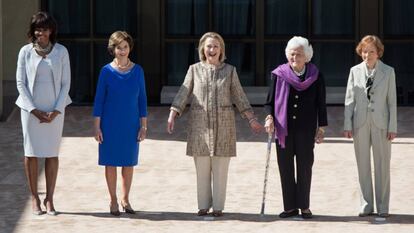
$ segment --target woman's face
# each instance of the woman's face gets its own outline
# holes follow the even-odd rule
[[[367,66],[371,67],[375,66],[376,63],[379,58],[378,52],[376,46],[372,43],[370,43],[363,47],[361,51],[361,56],[363,60],[367,65]]]
[[[204,43],[204,54],[206,58],[206,62],[210,64],[218,65],[220,62],[219,60],[221,52],[221,47],[219,41],[216,39],[210,37],[206,39],[206,40]]]
[[[36,42],[41,45],[47,45],[49,43],[49,39],[51,32],[51,30],[47,28],[36,28],[34,31],[34,35],[36,39]]]
[[[306,62],[306,58],[303,47],[297,47],[299,48],[290,49],[287,53],[287,59],[289,64],[294,70],[298,72],[303,70]]]
[[[116,46],[115,47],[114,52],[115,58],[120,59],[128,58],[130,52],[130,48],[128,42],[124,40],[121,43]]]

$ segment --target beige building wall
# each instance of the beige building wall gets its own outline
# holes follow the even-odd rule
[[[20,48],[27,43],[27,39],[26,34],[31,16],[40,9],[40,0],[1,0],[0,7],[1,16],[0,17],[1,24],[0,45],[0,87],[3,86],[0,90],[0,115],[4,120],[14,107],[14,102],[17,95],[17,91],[15,83],[15,77],[17,57]]]

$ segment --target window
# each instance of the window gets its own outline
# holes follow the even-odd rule
[[[101,0],[97,1],[89,0],[44,0],[40,3],[42,9],[50,12],[56,19],[58,23],[58,41],[68,48],[71,64],[72,78],[70,94],[75,104],[87,104],[93,102],[97,80],[101,67],[110,62],[112,58],[107,52],[107,45],[110,34],[117,30],[125,30],[136,39],[138,28],[138,8],[137,1],[129,0]],[[132,60],[136,61],[137,55],[137,47],[134,47],[130,56]]]
[[[165,30],[165,36],[163,40],[165,45],[166,80],[166,85],[181,85],[189,66],[190,65],[199,61],[198,54],[198,43],[201,36],[208,31],[215,31],[219,33],[224,37],[226,48],[227,63],[234,65],[237,69],[240,80],[243,85],[255,85],[255,77],[256,57],[254,40],[255,36],[255,0],[165,0],[165,12],[166,10],[164,21],[166,26]]]
[[[311,62],[315,63],[323,74],[327,86],[346,86],[349,70],[355,63],[355,41],[354,12],[355,10],[354,1],[344,0],[327,1],[321,0],[292,0],[288,1],[280,0],[265,0],[265,34],[264,38],[265,42],[264,46],[265,50],[264,55],[265,77],[265,83],[269,83],[271,71],[281,64],[287,62],[285,54],[285,48],[288,40],[294,36],[302,36],[307,38],[313,46],[314,54]]]
[[[382,19],[382,25],[384,48],[384,55],[383,59],[385,63],[394,67],[396,75],[397,99],[399,105],[414,105],[414,72],[412,68],[414,64],[412,57],[414,53],[414,46],[413,42],[414,38],[414,25],[412,22],[411,18],[414,13],[414,2],[409,0],[382,0]]]

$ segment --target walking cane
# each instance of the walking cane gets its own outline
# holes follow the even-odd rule
[[[268,177],[268,172],[270,159],[272,140],[272,133],[270,133],[268,134],[267,151],[266,159],[265,172],[264,182],[263,193],[261,210],[260,214],[263,215],[264,215],[265,205],[266,192]]]

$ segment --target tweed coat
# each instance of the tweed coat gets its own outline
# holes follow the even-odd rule
[[[187,73],[184,81],[172,103],[171,109],[177,112],[179,117],[183,113],[188,101],[191,100],[189,121],[187,131],[188,137],[186,154],[190,156],[214,156],[231,157],[236,156],[236,140],[235,117],[233,106],[234,103],[243,118],[246,111],[253,111],[241,86],[235,67],[228,64],[223,63],[217,67],[204,62],[200,62],[190,66]]]

